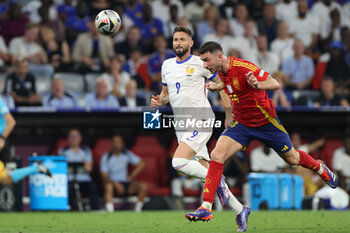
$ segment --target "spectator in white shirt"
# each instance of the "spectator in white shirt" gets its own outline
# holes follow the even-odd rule
[[[248,18],[248,10],[246,5],[242,3],[238,3],[235,10],[235,18],[230,19],[229,22],[230,27],[233,35],[236,36],[243,36],[245,32],[244,27],[244,25]]]
[[[8,51],[8,49],[4,40],[2,36],[0,36],[0,69],[1,71],[5,71],[5,63],[9,62],[10,60],[10,55]]]
[[[151,2],[151,4],[153,15],[156,18],[160,19],[163,22],[164,26],[170,19],[169,10],[170,12],[170,6],[172,5],[176,5],[178,10],[178,16],[181,17],[184,15],[184,9],[183,4],[181,1],[177,0],[155,0]]]
[[[138,106],[145,106],[146,104],[146,102],[144,98],[136,95],[137,93],[137,83],[135,80],[131,79],[126,85],[125,90],[126,88],[126,92],[125,96],[119,99],[119,102],[121,106],[125,106],[127,107],[134,108]]]
[[[287,58],[291,57],[295,54],[294,53],[293,49],[294,39],[289,36],[289,27],[287,23],[283,22],[281,22],[278,27],[278,37],[274,40],[271,43],[270,47],[272,52],[276,54],[279,58],[281,63]]]
[[[263,145],[253,150],[251,154],[251,170],[255,172],[279,172],[286,167],[286,163],[279,156],[274,150],[269,147],[265,145]]]
[[[283,0],[276,4],[276,16],[277,20],[288,22],[291,20],[294,20],[297,16],[297,1],[293,0]]]
[[[333,161],[333,167],[336,172],[338,176],[339,182],[339,187],[343,188],[344,190],[349,191],[350,189],[350,168],[349,170],[350,164],[350,136],[346,136],[344,140],[344,146],[338,149],[334,152]]]
[[[213,5],[212,5],[208,7],[205,12],[204,17],[205,20],[197,24],[196,31],[197,41],[201,44],[203,39],[207,34],[216,32],[215,31],[215,22],[218,20],[219,16],[219,12],[217,7]]]
[[[203,43],[207,42],[208,41],[214,41],[218,43],[222,46],[224,54],[227,55],[228,55],[229,51],[233,46],[234,41],[232,36],[227,35],[228,31],[228,22],[226,19],[222,18],[216,22],[215,29],[216,30],[215,33],[211,33],[206,35],[203,39]]]
[[[293,19],[290,23],[290,31],[292,35],[297,38],[302,40],[305,46],[310,53],[317,44],[317,40],[319,32],[319,26],[316,18],[310,14],[309,15],[308,8],[308,4],[306,0],[300,0],[298,4],[298,17]]]
[[[185,15],[193,25],[196,25],[198,22],[203,21],[204,17],[204,13],[206,8],[210,5],[208,1],[206,0],[194,0],[196,1],[191,1],[185,5]]]
[[[318,30],[321,31],[321,25],[324,24],[328,23],[331,21],[330,16],[330,11],[336,8],[337,10],[338,8],[339,12],[342,12],[342,8],[339,3],[336,2],[338,1],[328,0],[320,0],[313,4],[313,5],[310,13],[315,17],[316,17],[319,23],[318,27],[319,26]]]
[[[254,63],[257,63],[257,57],[258,51],[257,47],[255,34],[256,30],[256,25],[254,21],[253,20],[249,20],[245,22],[244,26],[245,32],[243,36],[235,37],[234,40],[234,46],[231,47],[233,47],[240,51],[241,54],[243,58],[244,59]]]
[[[280,63],[277,55],[269,51],[268,50],[268,46],[267,37],[264,35],[259,35],[257,39],[257,44],[258,52],[257,61],[256,65],[261,68],[267,71],[271,74],[277,71],[279,68]]]

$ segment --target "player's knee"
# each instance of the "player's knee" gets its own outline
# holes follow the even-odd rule
[[[143,182],[141,182],[140,185],[140,191],[143,192],[147,192],[147,184]]]
[[[210,157],[212,161],[214,161],[222,163],[224,162],[224,157],[222,152],[221,154],[219,150],[215,150],[215,149],[211,152]]]
[[[173,158],[172,161],[172,165],[174,169],[181,171],[181,169],[187,165],[188,164],[188,160],[183,158]]]

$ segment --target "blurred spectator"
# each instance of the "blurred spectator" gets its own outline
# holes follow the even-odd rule
[[[195,25],[200,22],[204,20],[204,14],[205,10],[209,7],[210,3],[206,0],[195,0],[190,2],[185,5],[185,15],[193,25]]]
[[[139,89],[145,89],[148,91],[150,91],[152,87],[151,78],[148,73],[148,66],[146,58],[142,55],[142,53],[140,49],[133,49],[131,52],[131,56],[129,60],[126,61],[122,68],[125,72],[129,73],[132,78],[136,80],[138,85]]]
[[[157,35],[164,35],[164,26],[162,21],[154,17],[153,18],[153,14],[151,6],[147,3],[146,2],[143,6],[142,14],[142,18],[135,21],[135,25],[140,28],[141,32],[141,36],[144,41],[149,45],[150,44],[152,39]]]
[[[286,22],[288,23],[296,18],[298,14],[297,7],[297,1],[293,0],[282,0],[284,1],[279,1],[276,5],[276,16],[277,20]]]
[[[336,82],[337,89],[343,89],[350,84],[350,68],[347,63],[346,60],[345,54],[343,52],[343,46],[341,42],[337,41],[333,41],[330,45],[330,50],[329,55],[330,53],[330,58],[326,65],[325,74],[325,75],[329,75],[333,77],[335,84]]]
[[[286,59],[291,57],[295,54],[294,53],[293,49],[294,39],[289,36],[289,33],[288,24],[284,22],[280,22],[278,26],[278,37],[274,40],[272,42],[270,46],[272,52],[278,55],[281,63]]]
[[[224,167],[224,171],[223,173],[226,179],[225,179],[227,183],[230,187],[242,187],[243,183],[247,182],[246,181],[246,176],[248,175],[249,171],[249,161],[248,157],[245,152],[241,151],[240,151],[235,154],[235,155],[230,157],[225,163]]]
[[[114,57],[114,50],[112,38],[108,36],[101,35],[97,30],[93,19],[89,23],[90,32],[81,33],[78,37],[74,45],[72,57],[74,62],[76,62],[78,67],[77,71],[84,74],[90,72],[102,72],[109,67],[109,59]]]
[[[125,15],[126,15],[135,23],[137,21],[142,19],[143,12],[143,3],[142,3],[137,0],[129,0],[125,2],[127,3],[126,4]]]
[[[333,80],[332,77],[328,76],[324,76],[322,80],[320,92],[320,96],[313,101],[313,106],[317,107],[324,106],[349,106],[349,102],[343,97],[335,92],[335,85]]]
[[[294,56],[288,59],[284,60],[282,67],[282,71],[286,76],[286,83],[288,88],[300,90],[305,89],[310,87],[314,74],[314,64],[312,60],[308,55],[304,55],[305,49],[303,42],[300,40],[296,40],[293,46]]]
[[[257,25],[259,34],[267,35],[268,43],[269,45],[277,36],[278,21],[276,20],[275,5],[273,4],[265,4],[263,8],[263,18],[258,21],[257,20]]]
[[[267,91],[269,98],[271,98],[275,106],[288,107],[289,107],[292,105],[293,99],[292,92],[286,89],[285,84],[285,78],[284,74],[280,71],[276,71],[276,72],[272,74],[272,77],[277,80],[280,86],[280,87],[278,90],[274,91]]]
[[[12,57],[12,62],[14,63],[18,60],[22,60],[24,59],[30,62],[29,68],[29,72],[33,73],[34,75],[38,75],[50,78],[53,76],[54,70],[52,66],[48,64],[48,59],[46,54],[42,47],[36,42],[39,36],[39,27],[37,24],[27,23],[24,36],[14,38],[10,43],[9,48],[10,53]]]
[[[160,19],[163,23],[164,24],[170,20],[170,13],[169,15],[171,5],[176,5],[178,10],[178,15],[179,17],[183,17],[184,15],[184,10],[183,3],[179,0],[155,0],[150,2],[151,5],[153,14],[154,17]]]
[[[244,29],[245,31],[243,36],[239,36],[234,38],[234,47],[238,50],[239,50],[241,54],[244,59],[254,63],[258,62],[257,61],[257,56],[258,52],[256,40],[256,26],[255,22],[251,20],[247,20],[244,24]]]
[[[118,54],[122,54],[128,59],[130,58],[130,54],[133,49],[140,48],[143,54],[145,54],[149,51],[146,45],[142,39],[140,30],[137,26],[133,26],[131,27],[130,27],[127,33],[127,36],[124,41],[115,45],[115,52]]]
[[[27,2],[23,5],[22,12],[26,13],[28,15],[30,22],[37,23],[38,23],[41,21],[41,17],[39,11],[40,7],[44,7],[48,8],[48,14],[51,20],[55,20],[58,18],[58,14],[56,9],[54,5],[53,7],[53,1],[51,0],[32,0],[30,1],[25,1]]]
[[[40,25],[41,26],[45,26],[51,28],[55,33],[55,40],[59,42],[61,42],[65,40],[66,38],[65,29],[66,31],[64,24],[60,18],[52,19],[50,18],[49,13],[49,9],[47,6],[43,5],[38,10],[38,12],[41,18]]]
[[[262,0],[250,0],[248,3],[248,11],[250,15],[251,18],[255,21],[256,21],[260,20],[263,16],[263,8],[264,4],[268,4],[269,2],[270,1]]]
[[[137,93],[137,83],[135,80],[131,79],[132,80],[129,80],[125,87],[126,91],[126,95],[119,99],[119,101],[121,106],[124,106],[132,108],[139,106],[145,106],[146,104],[145,98],[136,95]]]
[[[196,30],[197,42],[201,44],[203,39],[206,35],[211,33],[215,33],[215,29],[216,21],[219,20],[219,12],[217,7],[213,5],[211,5],[205,10],[204,17],[204,21],[199,22],[196,27]]]
[[[154,85],[154,89],[160,88],[161,76],[161,68],[162,64],[166,59],[170,58],[175,57],[175,55],[173,51],[169,49],[167,49],[167,42],[164,36],[160,35],[159,35],[154,38],[154,42],[153,45],[156,49],[156,51],[152,54],[150,56],[148,60],[148,71]]]
[[[120,105],[119,104],[118,99],[113,95],[108,92],[106,80],[102,78],[98,78],[96,82],[95,91],[94,93],[87,94],[85,98],[85,107],[93,109],[118,109]]]
[[[137,175],[144,169],[145,163],[136,155],[130,151],[124,148],[124,142],[122,136],[117,135],[112,138],[112,151],[104,154],[101,160],[100,169],[102,177],[104,183],[105,193],[105,203],[107,212],[114,212],[113,195],[115,189],[116,193],[123,196],[137,194],[138,196],[138,202],[136,203],[135,210],[136,212],[140,212],[143,206],[144,200],[147,194],[147,186],[145,183],[136,181],[134,180]],[[128,168],[129,164],[136,166],[131,173],[128,172]]]
[[[235,18],[229,19],[229,23],[232,33],[235,37],[239,36],[243,36],[245,34],[244,25],[245,23],[248,19],[248,11],[246,5],[242,3],[238,3],[235,9]]]
[[[333,157],[333,167],[335,171],[338,176],[339,181],[338,182],[339,186],[348,192],[350,191],[350,168],[349,170],[350,162],[350,138],[347,134],[344,139],[343,146],[335,151]]]
[[[2,0],[4,1],[0,1],[0,20],[3,20],[6,16],[9,10],[10,5],[14,3],[13,2],[9,0]]]
[[[274,150],[269,147],[265,145],[263,145],[258,147],[251,152],[251,170],[255,172],[279,172],[286,167],[286,164],[283,159],[279,157],[279,156]]]
[[[40,95],[36,92],[36,88],[35,77],[30,73],[28,73],[29,66],[29,62],[26,60],[21,60],[16,63],[15,73],[9,74],[6,79],[5,84],[5,88],[4,93],[9,94],[13,97],[16,106],[36,106],[41,105]]]
[[[4,40],[2,36],[0,36],[0,71],[5,71],[5,64],[9,62],[10,60],[10,55],[8,51],[8,49]]]
[[[108,92],[109,92],[114,95],[118,98],[122,97],[126,92],[125,88],[126,84],[130,79],[130,74],[122,70],[122,60],[118,57],[114,57],[113,59],[112,57],[110,68],[108,73],[104,73],[101,77],[103,77],[106,81],[108,87],[107,88]]]
[[[57,11],[59,15],[59,18],[65,23],[67,18],[72,17],[76,14],[76,9],[74,5],[73,7],[73,0],[64,0],[64,3],[60,5],[57,6]]]
[[[234,38],[231,36],[227,35],[228,31],[228,23],[227,19],[221,18],[217,20],[215,26],[215,32],[207,34],[203,39],[202,37],[202,43],[204,43],[210,41],[214,41],[218,43],[222,46],[223,51],[225,55],[228,55],[229,51],[233,46],[234,48]]]
[[[94,0],[90,1],[90,15],[96,15],[101,11],[106,9],[110,9],[111,7],[111,1],[105,0]],[[78,6],[77,7],[78,9]]]
[[[43,100],[43,106],[48,107],[53,107],[59,109],[63,109],[78,108],[79,106],[77,97],[76,97],[75,93],[65,89],[63,81],[59,78],[55,78],[52,82],[51,87],[51,93],[44,97]]]
[[[319,176],[310,170],[300,166],[296,166],[294,169],[295,173],[302,176],[304,181],[305,195],[312,195],[318,190],[324,186],[324,182],[321,180]],[[300,150],[303,151],[307,153],[314,152],[318,149],[323,146],[325,142],[324,138],[319,139],[311,143],[303,144],[302,143],[302,139],[299,133],[293,132],[295,133],[291,133],[291,141],[293,146],[296,150]]]
[[[76,129],[71,129],[68,134],[67,138],[68,142],[68,147],[59,149],[58,154],[66,156],[69,168],[69,175],[68,177],[69,185],[68,189],[69,193],[69,203],[72,209],[76,204],[77,200],[76,199],[74,183],[78,183],[81,192],[89,195],[91,208],[93,210],[98,210],[99,206],[98,195],[95,183],[93,181],[89,173],[91,173],[93,168],[93,161],[91,151],[88,147],[81,145],[82,137],[80,131]]]
[[[271,74],[275,72],[279,69],[279,63],[280,65],[279,57],[275,54],[269,51],[268,48],[268,44],[267,37],[264,35],[259,35],[257,39],[257,49],[258,47],[257,61],[256,65],[261,68],[267,71]]]
[[[9,109],[11,109],[15,108],[15,105],[14,100],[12,96],[8,94],[3,92],[2,89],[3,91],[3,82],[1,77],[0,80],[0,90],[2,94],[0,96],[1,99]]]
[[[118,13],[121,19],[122,24],[121,25],[119,30],[118,33],[113,36],[113,40],[115,44],[121,43],[122,42],[126,39],[127,35],[127,33],[132,26],[134,26],[134,22],[125,14],[125,4],[122,2],[114,2],[112,6],[112,9]]]
[[[337,1],[329,0],[320,0],[313,4],[313,5],[310,13],[315,17],[317,18],[318,24],[318,30],[320,33],[322,29],[322,25],[331,25],[331,23],[330,12],[334,9],[338,9],[338,10],[342,15],[342,8],[338,2]]]
[[[317,40],[319,32],[319,24],[316,18],[309,13],[308,10],[308,5],[306,0],[300,0],[298,3],[298,17],[289,22],[290,30],[291,34],[295,37],[303,41],[305,47],[306,47],[308,52],[311,52],[313,49],[317,44]]]
[[[350,27],[343,27],[341,31],[341,40],[344,50],[344,57],[348,67],[350,68]],[[349,5],[350,7],[350,4]]]
[[[168,40],[168,41],[172,41],[172,33],[174,29],[177,25],[179,18],[179,13],[178,6],[174,4],[172,5],[170,5],[169,11],[170,17],[168,21],[164,23],[164,27],[165,27],[164,31],[165,35]]]
[[[42,26],[40,29],[40,39],[42,46],[46,52],[48,57],[49,62],[53,67],[55,70],[55,72],[69,72],[72,68],[72,60],[69,47],[67,42],[65,40],[63,41],[56,41],[55,39],[56,37],[54,31],[50,28],[46,26]]]
[[[69,43],[72,44],[74,43],[80,33],[89,31],[89,22],[92,21],[94,22],[94,16],[92,20],[88,14],[88,4],[83,1],[79,1],[77,5],[76,6],[76,12],[74,15],[68,16],[65,22],[66,32],[66,38]]]
[[[8,13],[2,21],[1,19],[1,34],[5,40],[6,44],[9,44],[12,39],[16,37],[23,36],[25,29],[26,26],[29,21],[27,17],[24,16],[21,12],[21,5],[18,3],[13,3],[9,5]]]

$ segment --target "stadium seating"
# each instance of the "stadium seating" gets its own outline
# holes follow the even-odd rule
[[[83,93],[85,90],[85,80],[83,75],[76,73],[56,73],[54,76],[54,78],[61,78],[64,83],[66,89],[70,90],[78,94]]]
[[[89,73],[85,75],[85,78],[87,86],[87,92],[93,92],[95,89],[96,79],[102,74],[96,73]]]
[[[337,139],[333,138],[335,139],[327,139],[321,151],[320,155],[320,159],[324,161],[330,169],[333,169],[332,162],[333,157],[335,150],[343,146],[343,142],[342,139]]]
[[[94,146],[92,150],[94,165],[94,166],[98,171],[99,169],[100,161],[102,157],[105,153],[110,151],[112,147],[112,143],[111,138],[100,138],[98,139],[97,139]]]
[[[42,96],[45,95],[49,93],[51,89],[51,83],[52,79],[44,76],[36,76],[35,78],[36,90],[38,94]]]
[[[57,155],[60,148],[63,148],[68,146],[68,140],[65,138],[61,138],[59,139],[58,139],[52,151],[53,156],[54,155]]]

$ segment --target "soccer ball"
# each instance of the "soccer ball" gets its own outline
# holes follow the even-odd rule
[[[95,25],[97,29],[101,34],[106,35],[112,36],[118,32],[121,26],[121,19],[118,13],[112,10],[103,10],[96,16],[95,21]]]

